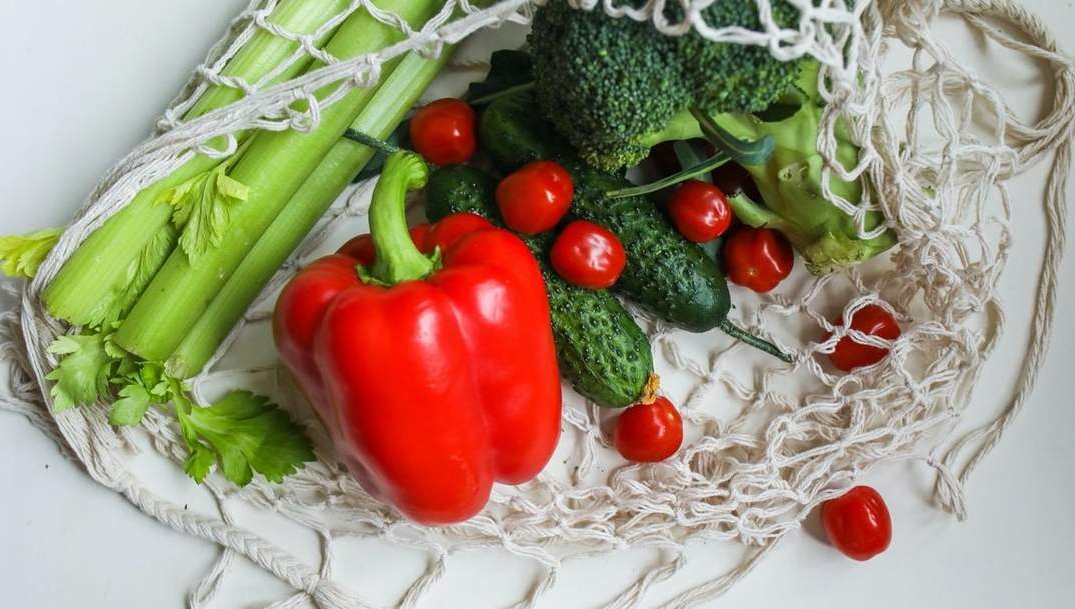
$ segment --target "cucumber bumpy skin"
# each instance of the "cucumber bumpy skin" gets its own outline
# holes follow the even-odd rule
[[[552,318],[554,337],[562,374],[573,386],[578,393],[604,407],[621,408],[637,403],[655,389],[651,347],[646,336],[616,298],[607,291],[582,289],[569,284],[557,275],[544,257],[551,237],[528,237],[519,235],[535,255],[545,280]],[[426,188],[426,215],[431,222],[453,213],[466,212],[477,213],[502,226],[495,203],[495,180],[484,171],[465,166],[440,168],[432,174]]]
[[[731,305],[727,283],[720,267],[701,247],[686,240],[672,227],[653,203],[644,197],[608,198],[607,192],[624,187],[626,180],[588,167],[579,161],[567,165],[575,180],[575,194],[570,213],[572,217],[590,221],[606,227],[619,237],[627,253],[627,265],[614,289],[666,321],[692,332],[704,332],[719,327],[727,317]]]

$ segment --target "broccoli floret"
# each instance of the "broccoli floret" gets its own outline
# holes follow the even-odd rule
[[[588,11],[572,9],[562,0],[554,0],[537,11],[529,41],[534,58],[535,82],[544,113],[590,164],[611,171],[641,162],[655,143],[701,135],[689,112],[690,107],[709,113],[758,111],[767,107],[793,83],[798,73],[797,62],[785,63],[774,59],[766,48],[714,43],[693,32],[680,37],[664,36],[649,22],[638,22],[628,17],[612,18],[599,9]],[[706,22],[715,26],[734,25],[755,30],[760,27],[755,0],[724,0],[705,9]],[[774,16],[781,25],[793,24],[799,12],[782,0],[773,1]],[[670,22],[682,19],[681,9],[677,4],[666,9]]]
[[[649,145],[642,139],[650,133],[660,131],[670,118],[690,103],[689,90],[675,59],[676,40],[658,35],[651,25],[628,19],[611,19],[600,10],[583,11],[570,8],[565,2],[555,1],[537,11],[529,40],[534,60],[534,75],[539,99],[545,115],[563,135],[579,149],[581,154],[594,165],[610,169],[636,164],[648,155]]]

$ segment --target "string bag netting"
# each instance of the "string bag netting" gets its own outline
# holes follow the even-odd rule
[[[41,292],[82,239],[128,203],[135,194],[198,154],[221,158],[235,153],[242,130],[309,130],[348,90],[376,85],[383,63],[411,51],[431,56],[481,30],[528,22],[539,2],[508,0],[487,5],[451,0],[419,30],[368,0],[345,2],[317,32],[293,33],[267,20],[281,0],[256,0],[240,15],[160,121],[156,133],[116,165],[87,200],[33,281],[19,289],[17,309],[3,314],[0,357],[6,372],[0,406],[27,416],[94,478],[167,526],[220,545],[220,558],[187,599],[191,607],[206,606],[242,556],[295,590],[272,607],[316,606],[325,609],[376,606],[345,585],[334,548],[345,538],[378,538],[427,552],[429,568],[396,597],[397,607],[437,606],[434,587],[462,551],[498,546],[539,565],[544,575],[523,585],[517,607],[537,607],[573,561],[635,546],[659,548],[669,559],[610,597],[607,607],[628,608],[644,603],[648,590],[685,567],[687,542],[699,539],[731,541],[749,548],[742,563],[672,598],[663,607],[690,607],[718,596],[746,574],[815,508],[878,463],[922,458],[937,471],[936,504],[961,518],[966,515],[962,486],[1029,397],[1048,344],[1065,228],[1065,201],[1075,89],[1071,60],[1059,50],[1039,19],[1009,0],[787,1],[801,11],[798,27],[781,29],[772,21],[770,0],[756,0],[762,29],[710,28],[700,13],[711,1],[683,1],[685,19],[673,23],[663,17],[665,2],[577,1],[573,7],[646,22],[672,37],[693,30],[712,41],[763,46],[782,61],[810,55],[823,64],[825,109],[818,149],[827,160],[826,177],[865,178],[871,186],[862,201],[844,201],[826,188],[831,203],[861,222],[869,210],[880,210],[899,237],[899,246],[885,259],[819,278],[802,273],[773,294],[741,299],[736,321],[794,355],[794,363],[783,366],[717,334],[691,335],[635,312],[649,333],[666,390],[678,401],[688,426],[685,448],[660,465],[626,465],[614,456],[603,411],[569,392],[565,403],[563,439],[548,471],[520,488],[498,488],[485,512],[468,522],[439,530],[417,527],[369,496],[335,463],[316,424],[272,360],[257,368],[227,356],[232,343],[267,334],[266,323],[276,291],[298,268],[362,226],[372,184],[360,183],[343,195],[271,284],[193,387],[199,397],[223,386],[261,385],[320,435],[319,460],[277,486],[260,479],[240,490],[216,474],[189,493],[209,493],[215,509],[184,510],[185,499],[164,497],[131,464],[151,457],[181,463],[187,457],[173,419],[152,410],[138,432],[109,425],[104,405],[52,414],[46,373],[57,363],[46,347],[69,328],[47,315]],[[955,432],[970,404],[970,394],[1007,321],[996,292],[1013,240],[1008,180],[1040,162],[1051,162],[1047,186],[1045,254],[1025,365],[1014,394],[999,418],[969,433]],[[998,90],[982,80],[931,33],[940,15],[954,15],[997,44],[1043,62],[1055,86],[1048,113],[1033,125],[1015,118]],[[883,363],[848,374],[834,374],[824,360],[847,331],[829,323],[874,302],[894,312],[904,332],[893,342],[855,333],[857,341],[892,349]],[[315,41],[358,10],[405,33],[403,41],[375,53],[342,61],[325,53]],[[294,55],[258,83],[224,76],[223,67],[260,31],[297,43]],[[319,560],[301,559],[278,546],[263,526],[257,534],[236,514],[252,509],[314,532],[320,542]],[[833,162],[836,119],[844,120],[862,155],[852,170]],[[183,118],[214,85],[234,89],[238,102],[193,120]],[[912,48],[913,63],[888,74],[880,68],[891,44]],[[280,84],[272,81],[292,65],[314,57],[326,66]],[[480,79],[483,59],[460,52],[451,69]],[[320,99],[313,93],[328,85],[336,92]]]

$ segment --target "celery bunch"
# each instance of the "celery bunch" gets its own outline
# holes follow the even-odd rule
[[[342,136],[349,128],[380,140],[391,135],[451,54],[447,50],[436,60],[411,54],[382,65],[380,85],[371,89],[355,89],[321,113],[319,127],[305,134],[296,131],[240,133],[237,153],[220,161],[197,155],[171,175],[149,187],[87,239],[45,289],[45,301],[53,315],[82,328],[82,332],[59,338],[50,350],[62,359],[50,376],[55,412],[112,398],[110,420],[117,425],[138,425],[150,407],[157,406],[176,416],[190,455],[185,465],[189,475],[200,482],[216,461],[226,478],[243,486],[257,472],[276,482],[315,457],[301,428],[266,399],[236,391],[210,407],[197,407],[190,398],[183,380],[198,374],[271,277],[376,151]],[[278,69],[297,50],[294,44],[261,31],[224,69],[227,75],[254,81],[273,74],[280,81],[320,67],[317,63]],[[327,53],[342,59],[377,52],[401,40],[404,34],[361,9],[345,19],[323,43]],[[313,33],[350,3],[345,0],[283,0],[269,18],[292,32]],[[56,230],[0,240],[0,269],[31,277],[59,234]],[[418,29],[445,4],[436,0],[377,0],[378,7],[399,16]],[[212,88],[185,115],[192,119],[232,103],[242,95],[236,89]],[[322,98],[333,92],[331,88],[317,93]]]

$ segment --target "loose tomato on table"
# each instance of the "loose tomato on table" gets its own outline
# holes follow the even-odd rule
[[[579,220],[569,223],[556,239],[550,251],[550,262],[558,274],[569,283],[580,287],[592,289],[606,289],[615,284],[626,266],[626,251],[616,235],[604,227],[588,221]]]
[[[730,228],[733,216],[732,211],[722,191],[711,184],[697,180],[688,180],[677,187],[669,199],[667,210],[673,224],[687,240],[697,243],[706,243],[719,237]]]
[[[837,344],[830,358],[835,367],[846,372],[856,368],[876,364],[888,355],[890,350],[857,342],[850,336],[844,336]],[[866,334],[893,341],[901,335],[900,329],[895,319],[889,311],[877,304],[868,304],[859,309],[852,317],[850,328]],[[841,316],[833,323],[837,326],[845,325]],[[828,340],[832,333],[827,333],[823,340]]]
[[[650,404],[638,404],[627,409],[617,421],[614,431],[614,443],[620,455],[632,462],[659,462],[671,457],[679,450],[683,440],[683,425],[682,418],[673,404],[666,397],[660,396]]]
[[[569,210],[574,194],[574,185],[570,173],[557,162],[542,160],[527,164],[502,180],[496,190],[496,201],[504,222],[511,228],[524,234],[537,234],[551,230],[559,223]]]
[[[464,101],[452,98],[445,98],[430,103],[417,111],[410,123],[410,138],[415,150],[430,163],[440,166],[465,163],[475,154],[477,148],[476,127],[476,115],[473,109]]]
[[[790,244],[778,231],[765,228],[754,228],[743,226],[732,232],[723,245],[722,257],[726,273],[731,281],[759,293],[768,292],[789,276],[794,264],[794,253]]]
[[[821,507],[821,518],[827,537],[832,545],[848,557],[861,561],[868,560],[889,548],[892,536],[891,518],[887,507],[881,495],[873,488],[866,486],[856,486],[842,496],[825,502]]]

